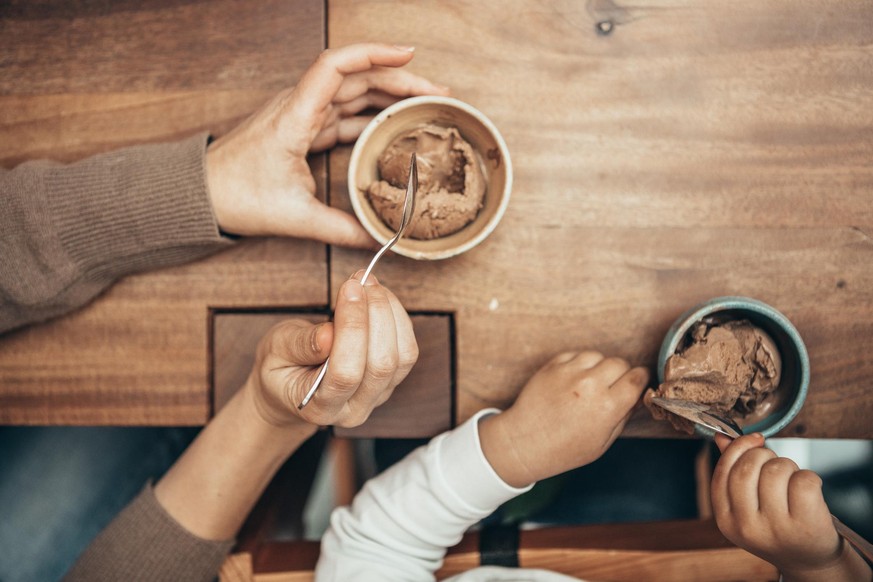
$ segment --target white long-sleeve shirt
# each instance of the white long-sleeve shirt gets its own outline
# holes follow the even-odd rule
[[[332,514],[330,527],[323,538],[315,577],[318,582],[359,582],[368,581],[414,582],[435,580],[434,573],[440,568],[447,548],[457,544],[467,529],[490,514],[506,501],[530,489],[512,488],[498,476],[485,457],[479,440],[478,423],[481,417],[500,412],[491,408],[480,412],[455,430],[442,434],[366,484],[350,506],[338,508]],[[560,574],[539,570],[481,567],[451,578],[452,582],[508,581],[565,582],[578,580]]]

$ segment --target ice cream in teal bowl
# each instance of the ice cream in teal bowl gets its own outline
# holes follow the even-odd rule
[[[795,419],[807,396],[810,374],[808,354],[799,332],[783,314],[768,304],[751,298],[727,296],[715,298],[686,311],[671,326],[662,343],[658,359],[658,373],[659,387],[647,394],[646,403],[655,418],[669,420],[678,430],[711,437],[713,431],[669,413],[649,401],[652,395],[704,403],[715,411],[734,420],[746,433],[759,432],[768,437],[775,435]]]

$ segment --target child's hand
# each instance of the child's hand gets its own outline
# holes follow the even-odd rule
[[[340,288],[333,322],[316,325],[300,320],[291,320],[276,325],[267,333],[258,346],[256,362],[246,386],[262,419],[275,426],[289,426],[303,422],[320,426],[332,425],[350,427],[362,424],[374,409],[388,399],[395,388],[408,374],[418,357],[418,349],[410,319],[397,298],[371,275],[363,288],[359,282],[362,271]],[[330,364],[320,387],[308,405],[301,411],[297,407],[313,383],[321,365],[329,355]]]
[[[209,145],[206,160],[207,181],[214,212],[220,228],[228,233],[247,236],[274,235],[307,238],[347,246],[372,247],[375,242],[351,215],[323,204],[314,197],[316,184],[306,159],[307,153],[326,150],[338,143],[354,142],[370,119],[361,113],[371,108],[383,108],[403,98],[425,94],[447,95],[449,90],[403,69],[413,58],[413,49],[377,43],[362,43],[324,51],[303,75],[296,87],[283,91],[234,130]]]
[[[732,440],[722,435],[716,435],[716,443],[723,453],[715,469],[711,491],[713,509],[718,527],[730,541],[776,566],[783,574],[785,580],[854,580],[869,579],[869,568],[866,577],[857,577],[865,565],[836,532],[821,490],[822,480],[813,472],[801,469],[790,459],[779,457],[772,451],[763,447],[764,438],[756,433]]]
[[[534,375],[523,389],[513,406],[501,414],[485,418],[480,423],[479,430],[482,448],[488,461],[503,480],[510,485],[520,487],[589,463],[601,456],[616,439],[630,416],[648,382],[649,374],[645,368],[632,368],[621,358],[606,358],[598,352],[588,351],[580,353],[565,353],[556,357]]]

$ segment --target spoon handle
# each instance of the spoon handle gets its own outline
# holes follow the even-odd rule
[[[324,362],[312,386],[301,402],[298,406],[298,410],[302,410],[309,402],[314,395],[321,383],[326,373],[330,358],[328,357]]]
[[[371,260],[360,281],[361,286],[365,284],[373,269],[379,260],[403,235],[409,225],[414,211],[415,199],[418,187],[417,154],[411,153],[409,175],[401,223],[399,228],[395,235],[383,245]],[[319,387],[326,373],[329,361],[329,356],[323,364],[313,384],[299,405],[297,410],[302,410],[310,401]]]

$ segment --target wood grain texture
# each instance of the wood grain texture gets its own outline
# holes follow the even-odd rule
[[[252,558],[250,553],[239,552],[228,556],[223,563],[219,572],[219,578],[220,582],[252,582],[253,578]]]
[[[196,132],[207,131],[216,137],[224,134],[272,97],[275,92],[243,89],[234,91],[208,91],[64,94],[56,95],[0,95],[0,135],[7,139],[0,140],[0,166],[12,167],[26,160],[47,158],[67,162],[135,143],[151,143],[182,139]]]
[[[522,567],[547,569],[584,579],[606,579],[618,582],[642,580],[681,582],[742,580],[749,581],[777,580],[779,575],[775,567],[763,560],[731,544],[721,533],[713,520],[689,520],[626,524],[612,524],[554,528],[520,532],[519,562]]]
[[[300,572],[272,573],[255,575],[253,579],[256,582],[310,582],[314,581],[314,571],[302,571]]]
[[[690,520],[546,528],[521,531],[519,535],[519,567],[544,569],[587,580],[690,582],[742,580],[747,581],[776,581],[779,574],[772,565],[732,544],[721,535],[713,521]],[[465,535],[461,543],[450,549],[437,577],[443,579],[477,567],[480,562],[478,533],[474,532]]]
[[[390,256],[379,265],[379,279],[399,295],[407,309],[454,310],[457,336],[457,422],[485,406],[508,406],[531,374],[559,351],[593,348],[653,367],[661,340],[674,319],[692,305],[720,295],[747,295],[779,308],[798,327],[810,353],[812,376],[807,405],[780,436],[871,438],[873,360],[867,355],[873,342],[873,203],[873,52],[873,5],[848,1],[808,2],[638,2],[608,13],[616,25],[609,36],[598,35],[585,2],[561,1],[544,6],[525,2],[367,3],[331,0],[328,11],[330,47],[372,37],[418,47],[411,69],[452,87],[455,96],[479,108],[497,125],[508,143],[515,169],[512,199],[502,223],[486,242],[462,256],[433,264]],[[330,156],[331,203],[347,208],[347,149]],[[333,249],[331,277],[340,281],[367,261],[366,253]],[[639,412],[625,431],[626,436],[681,436]]]
[[[323,246],[272,239],[253,239],[198,263],[125,278],[88,306],[56,321],[11,333],[0,340],[0,422],[15,424],[119,424],[190,425],[206,423],[210,413],[210,307],[252,308],[297,305],[317,307],[327,296],[325,279],[314,269],[324,269]]]
[[[0,161],[7,168],[34,157],[68,161],[131,144],[175,140],[206,129],[216,137],[226,132],[280,89],[294,83],[324,46],[324,3],[311,0],[253,2],[162,0],[147,2],[66,2],[51,0],[33,3],[13,2],[0,5]],[[326,247],[314,242],[251,238],[203,262],[125,278],[84,309],[56,321],[10,334],[0,339],[0,423],[44,424],[195,425],[205,423],[210,414],[210,308],[324,308],[328,304]],[[311,159],[320,198],[325,196],[326,172],[324,155]]]
[[[356,428],[333,428],[336,436],[346,438],[426,438],[434,436],[452,427],[452,352],[451,322],[449,316],[413,314],[411,318],[419,346],[419,360],[405,380],[397,386],[391,398],[373,412],[367,422]],[[220,409],[244,383],[252,367],[258,341],[275,324],[290,318],[301,318],[314,322],[326,321],[326,315],[301,313],[217,313],[214,318],[214,378],[215,410]]]
[[[583,579],[607,579],[613,582],[634,582],[641,580],[656,582],[725,582],[739,580],[750,582],[776,581],[780,578],[776,568],[763,560],[739,548],[729,549],[655,552],[649,551],[576,550],[546,550],[520,551],[520,566],[525,567],[546,569]]]
[[[37,2],[4,2],[0,9],[0,35],[4,58],[0,63],[0,94],[54,94],[104,92],[207,90],[235,90],[250,87],[276,92],[292,84],[324,46],[324,3],[311,0],[265,0],[261,1],[209,0],[127,0],[107,2],[88,0],[45,0]]]
[[[257,551],[255,573],[259,577],[264,576],[268,580],[272,580],[269,576],[277,577],[274,580],[286,580],[281,576],[302,576],[306,573],[312,574],[318,560],[320,549],[320,543],[312,541],[279,542],[269,541],[260,546]]]
[[[773,566],[751,554],[730,544],[720,533],[712,521],[673,521],[625,524],[596,525],[528,530],[520,532],[520,567],[545,569],[589,580],[673,582],[776,581],[779,574]],[[258,566],[254,567],[254,580],[278,581],[306,580],[306,574],[313,570],[318,558],[318,546],[311,542],[268,542],[259,548]],[[480,566],[477,532],[466,533],[458,545],[449,549],[443,564],[436,576],[439,581]]]
[[[213,392],[214,412],[218,412],[246,382],[254,364],[257,346],[261,338],[275,325],[289,319],[302,319],[312,323],[318,323],[329,320],[327,315],[302,312],[288,313],[217,313],[213,315],[212,331],[213,337],[212,361],[213,379]]]

